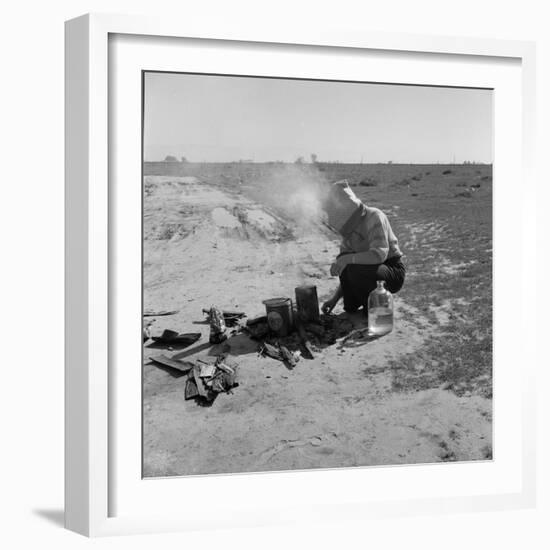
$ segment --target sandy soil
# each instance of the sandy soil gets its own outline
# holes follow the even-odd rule
[[[492,401],[476,395],[458,396],[444,388],[407,392],[392,391],[389,360],[415,351],[446,323],[453,304],[445,301],[429,318],[396,295],[396,328],[391,334],[374,341],[354,339],[324,348],[313,360],[301,359],[297,367],[289,372],[281,362],[257,356],[258,344],[241,333],[232,334],[227,343],[230,347],[208,345],[209,327],[201,310],[214,304],[223,309],[244,310],[250,318],[264,313],[263,299],[281,296],[294,297],[294,287],[305,283],[317,285],[320,301],[327,297],[337,281],[327,273],[339,243],[321,226],[292,228],[274,212],[237,191],[210,185],[195,178],[148,177],[145,182],[144,223],[144,310],[179,310],[175,315],[154,317],[151,332],[158,335],[166,328],[186,332],[201,332],[202,338],[190,348],[159,351],[148,342],[144,346],[143,413],[143,476],[160,476],[375,465],[487,459],[491,456]],[[148,357],[159,352],[192,359],[215,355],[228,348],[232,359],[239,365],[239,385],[231,394],[220,394],[209,408],[184,399],[185,375],[155,366]],[[355,315],[350,319],[354,327],[364,327],[362,315]],[[452,272],[457,266],[443,266]]]

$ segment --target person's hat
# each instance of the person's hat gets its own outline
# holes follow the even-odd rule
[[[348,180],[341,180],[332,184],[325,205],[325,210],[328,216],[328,223],[339,232],[361,204],[360,200],[355,194],[349,185]]]

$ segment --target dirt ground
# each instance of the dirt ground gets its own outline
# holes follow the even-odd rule
[[[202,177],[146,176],[144,183],[144,311],[177,310],[173,315],[147,317],[154,335],[167,328],[184,332],[201,332],[202,338],[186,349],[154,347],[150,340],[144,344],[143,387],[143,477],[223,473],[492,459],[492,395],[461,383],[440,381],[432,371],[439,369],[436,355],[425,352],[446,330],[468,298],[452,296],[430,301],[426,308],[402,292],[395,296],[395,331],[377,340],[352,339],[319,349],[313,361],[302,358],[295,369],[289,371],[281,362],[257,355],[258,343],[237,330],[224,345],[208,345],[209,327],[201,310],[214,304],[221,308],[245,311],[249,318],[265,313],[262,299],[281,296],[293,297],[296,285],[316,284],[320,301],[329,296],[337,281],[329,275],[329,267],[338,250],[338,240],[322,225],[295,227],[246,191],[246,185],[228,185]],[[230,393],[220,394],[210,407],[184,400],[185,375],[153,364],[149,356],[160,353],[185,359],[209,358],[227,350],[239,368],[238,386]],[[437,223],[428,228],[409,224],[401,242],[405,255],[424,234],[437,235]],[[459,260],[439,262],[440,275],[451,277],[470,264]],[[365,326],[361,313],[348,318],[355,328]],[[385,206],[394,215],[400,207]],[[334,314],[345,317],[339,304]],[[476,377],[487,385],[487,374]],[[430,384],[414,382],[430,378]]]

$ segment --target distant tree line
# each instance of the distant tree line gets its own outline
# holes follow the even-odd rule
[[[167,155],[164,160],[164,162],[178,162],[178,160],[175,156],[171,155]],[[182,155],[179,162],[184,163],[188,162],[187,158],[183,156]]]

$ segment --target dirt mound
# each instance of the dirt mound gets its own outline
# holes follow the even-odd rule
[[[262,239],[273,242],[283,242],[294,238],[294,234],[292,229],[289,224],[275,215],[268,212],[263,208],[252,205],[249,207],[240,205],[230,209],[223,207],[217,207],[212,210],[211,217],[217,229],[222,232],[225,236],[243,239]]]
[[[283,218],[273,210],[250,199],[244,201],[242,196],[237,204],[231,195],[221,191],[215,186],[200,182],[197,178],[179,178],[149,177],[145,179],[144,192],[144,240],[159,240],[166,241],[185,238],[196,233],[198,229],[226,237],[248,240],[263,240],[276,243],[284,242],[295,238],[292,221]]]

